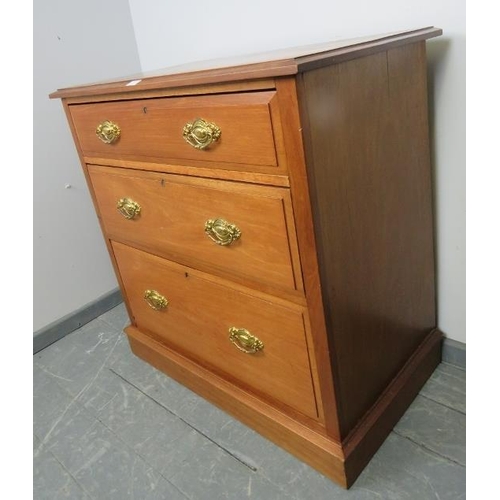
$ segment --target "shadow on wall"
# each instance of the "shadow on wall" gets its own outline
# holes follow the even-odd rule
[[[443,73],[446,63],[447,53],[451,45],[451,39],[443,38],[434,40],[427,44],[427,67],[428,99],[429,117],[431,162],[434,178],[436,165],[435,150],[436,139],[435,134],[435,122],[436,112],[435,107],[436,81],[439,77],[438,72]]]
[[[436,110],[435,105],[436,97],[436,81],[439,80],[439,75],[443,70],[443,63],[446,59],[451,43],[450,38],[440,38],[426,44],[427,56],[427,73],[428,95],[428,108],[430,153],[431,169],[433,192],[432,191],[434,233],[433,238],[434,244],[435,264],[436,268],[435,273],[436,301],[440,300],[436,291],[439,290],[439,273],[437,267],[437,254],[438,250],[437,246],[439,229],[436,210],[437,202],[437,169],[436,146],[437,141],[436,134]],[[439,325],[439,315],[437,306],[436,311],[436,324]]]

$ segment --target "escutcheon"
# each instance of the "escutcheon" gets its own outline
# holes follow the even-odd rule
[[[235,327],[231,327],[229,330],[229,338],[232,343],[241,351],[247,354],[254,354],[264,349],[264,343],[245,329],[239,329]]]
[[[118,200],[117,205],[117,210],[127,219],[133,219],[138,216],[139,216],[141,211],[141,207],[138,203],[134,201],[129,198],[123,198]]]
[[[155,290],[149,290],[149,289],[144,292],[144,298],[148,305],[155,310],[160,311],[166,308],[168,304],[168,300],[160,294]]]
[[[205,231],[209,238],[217,244],[223,246],[229,245],[241,237],[241,230],[235,225],[221,218],[210,219],[205,222]]]
[[[116,142],[120,136],[121,130],[119,126],[111,121],[106,120],[97,126],[96,130],[96,134],[99,139],[106,144],[110,144]]]
[[[191,123],[189,122],[183,127],[183,138],[193,147],[202,150],[208,148],[213,143],[218,141],[221,135],[221,131],[219,127],[213,123],[208,122],[201,118],[199,118]]]

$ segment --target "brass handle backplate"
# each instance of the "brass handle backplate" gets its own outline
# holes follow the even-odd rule
[[[217,244],[222,246],[226,246],[237,240],[241,237],[241,231],[236,225],[232,224],[221,218],[210,219],[205,222],[205,231],[209,238]]]
[[[235,327],[231,327],[229,330],[229,338],[232,343],[241,351],[247,354],[253,354],[263,350],[264,346],[263,342],[253,335],[246,329],[239,329]]]
[[[141,207],[138,203],[134,201],[129,198],[123,198],[118,200],[117,204],[117,208],[120,213],[127,219],[133,219],[139,215],[141,211]]]
[[[116,142],[120,136],[121,132],[120,127],[116,124],[108,120],[106,120],[97,126],[96,130],[96,134],[99,139],[106,144],[110,144]]]
[[[168,300],[163,296],[154,290],[146,290],[144,293],[144,298],[150,307],[158,311],[162,310],[166,308],[168,304]]]
[[[191,123],[188,122],[183,129],[183,138],[194,148],[202,150],[208,148],[213,143],[218,141],[221,135],[221,131],[219,127],[213,123],[208,122],[199,117]]]

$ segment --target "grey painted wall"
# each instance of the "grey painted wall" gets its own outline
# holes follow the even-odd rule
[[[49,100],[48,94],[58,88],[134,73],[141,70],[128,2],[119,0],[100,1],[96,0],[35,0],[33,5],[34,33],[34,81],[33,104],[34,108],[33,173],[34,188],[33,243],[34,260],[33,327],[35,331],[93,301],[98,297],[114,289],[117,285],[81,169],[60,100]]]

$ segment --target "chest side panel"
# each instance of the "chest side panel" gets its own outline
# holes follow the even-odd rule
[[[374,403],[426,336],[435,326],[434,264],[431,180],[428,138],[425,46],[422,42],[304,73],[301,99],[309,128],[306,134],[308,164],[326,320],[331,342],[331,353],[341,411],[341,433],[346,436]]]

